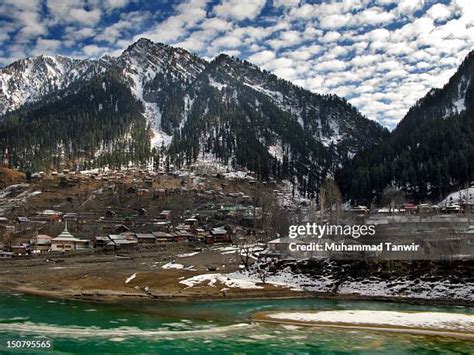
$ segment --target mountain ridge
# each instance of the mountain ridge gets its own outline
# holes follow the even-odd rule
[[[361,150],[350,163],[337,173],[338,179],[346,198],[358,203],[382,202],[386,189],[397,189],[406,194],[406,198],[415,201],[441,201],[442,197],[450,192],[463,188],[474,180],[474,79],[474,51],[471,51],[447,83],[440,89],[432,89],[412,107],[386,140],[374,150]]]
[[[209,62],[183,49],[153,42],[147,39],[141,39],[127,47],[119,57],[105,56],[96,60],[44,57],[25,59],[26,70],[15,73],[16,62],[1,70],[0,121],[8,120],[8,124],[0,125],[0,144],[9,145],[14,164],[23,161],[21,168],[37,169],[39,163],[26,165],[26,147],[16,147],[16,143],[6,138],[18,115],[23,123],[32,114],[31,120],[39,119],[31,108],[56,100],[60,102],[95,80],[100,80],[111,72],[115,80],[128,86],[130,98],[123,99],[128,102],[138,101],[142,104],[141,115],[146,118],[148,136],[153,147],[149,155],[159,162],[155,166],[175,166],[180,168],[207,157],[231,169],[247,168],[262,178],[276,177],[293,180],[305,191],[314,193],[325,176],[333,173],[359,151],[381,142],[388,132],[379,125],[367,119],[345,100],[334,95],[321,95],[310,92],[257,67],[251,63],[225,55],[220,55]],[[91,138],[90,156],[71,159],[81,165],[84,160],[89,165],[106,164],[107,159],[98,159],[97,154],[113,155],[113,151],[104,151],[103,147],[114,146],[114,142],[105,141],[99,144]],[[94,102],[95,107],[86,107],[78,103],[82,114],[95,120],[111,120],[100,108],[111,107],[109,102],[97,103],[92,92],[89,102]],[[93,136],[106,140],[115,135],[102,135],[102,130]],[[41,141],[34,133],[28,132],[32,142]],[[137,111],[129,112],[124,108],[124,114],[137,115]],[[60,140],[54,144],[62,146],[64,142]],[[53,120],[60,112],[54,111]],[[124,157],[122,164],[129,164]],[[77,147],[69,151],[82,150]]]

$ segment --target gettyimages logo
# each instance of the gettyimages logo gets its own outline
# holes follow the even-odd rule
[[[300,237],[310,237],[320,239],[326,236],[337,236],[350,237],[357,239],[363,236],[371,236],[375,235],[375,225],[331,225],[326,223],[321,225],[313,222],[305,225],[291,225],[289,228],[289,238],[294,239]]]

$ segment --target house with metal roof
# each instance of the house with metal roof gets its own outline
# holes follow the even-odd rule
[[[56,237],[51,240],[51,251],[68,251],[81,250],[89,248],[89,240],[79,239],[75,237],[68,231],[67,227],[67,223],[66,223],[64,231]]]

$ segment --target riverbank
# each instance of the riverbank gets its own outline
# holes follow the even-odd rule
[[[283,285],[262,284],[247,288],[245,284],[227,285],[227,278],[223,276],[221,280],[213,283],[203,282],[190,286],[181,282],[202,275],[221,275],[238,272],[241,260],[237,253],[237,247],[230,251],[228,247],[215,247],[197,252],[188,247],[184,246],[173,251],[173,258],[168,250],[159,250],[136,254],[130,254],[125,257],[118,257],[114,255],[81,255],[58,258],[41,258],[26,260],[16,260],[3,262],[4,266],[0,271],[0,289],[9,291],[42,296],[58,299],[66,299],[105,302],[169,300],[175,301],[237,299],[250,299],[273,298],[278,299],[311,297],[303,290],[293,290]],[[209,265],[213,265],[214,271],[210,274]]]
[[[432,305],[464,306],[473,307],[474,301],[469,294],[472,284],[458,283],[455,288],[443,287],[442,281],[438,283],[437,297],[431,297],[425,292],[420,292],[418,298],[414,286],[422,291],[431,285],[414,280],[410,289],[399,281],[393,284],[400,289],[402,284],[406,290],[415,290],[397,295],[390,294],[389,282],[367,278],[357,283],[353,280],[347,282],[337,292],[333,291],[338,279],[328,277],[332,274],[327,270],[327,275],[310,277],[306,274],[298,274],[287,267],[268,274],[263,282],[257,271],[247,272],[242,270],[241,260],[236,247],[214,247],[196,251],[188,246],[183,246],[171,252],[165,249],[126,255],[126,257],[113,255],[66,255],[60,258],[37,258],[25,260],[2,261],[3,266],[0,270],[0,289],[8,291],[59,299],[63,299],[110,303],[170,301],[184,302],[191,301],[311,298],[341,300],[370,300]],[[447,297],[451,295],[461,295],[460,288],[468,297]],[[307,269],[317,271],[319,267],[304,265]],[[379,292],[375,293],[372,284],[378,287]],[[387,289],[386,293],[381,292],[381,285]],[[213,265],[213,271],[209,271],[209,265]]]
[[[121,292],[110,290],[100,290],[83,292],[79,294],[66,291],[57,291],[45,290],[27,286],[17,286],[19,287],[2,288],[3,291],[19,293],[61,300],[82,301],[104,303],[137,302],[144,302],[149,303],[158,302],[192,302],[225,301],[266,300],[307,299],[332,300],[343,301],[370,301],[405,304],[420,305],[445,306],[474,307],[474,302],[446,299],[430,299],[356,295],[343,295],[328,293],[302,292],[298,292],[280,289],[272,291],[246,292],[242,294],[238,292],[225,295],[216,295],[211,292],[206,293],[183,295],[177,294],[173,295],[157,294],[150,295],[145,293]]]

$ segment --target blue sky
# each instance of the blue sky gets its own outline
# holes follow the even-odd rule
[[[185,1],[95,0],[0,0],[0,67],[22,57],[44,54],[57,54],[96,58],[105,54],[118,55],[131,43],[143,36],[155,41],[183,47],[208,59],[224,52],[252,62],[278,75],[312,91],[320,93],[333,93],[345,97],[364,114],[386,126],[393,127],[404,115],[409,107],[433,87],[440,87],[445,84],[466,55],[474,48],[474,8],[472,0],[353,0],[349,1],[259,0],[189,0]]]

